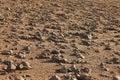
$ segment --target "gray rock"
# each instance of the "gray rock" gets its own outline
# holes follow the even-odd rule
[[[62,56],[64,55],[58,54],[56,55],[54,55],[51,57],[51,61],[61,63],[67,63],[69,61],[67,59]]]
[[[9,55],[13,54],[13,51],[12,50],[8,51],[6,51],[6,50],[1,53],[4,55]]]
[[[51,54],[59,54],[59,51],[55,50],[53,50],[52,49]]]
[[[77,32],[73,35],[78,36],[84,39],[92,39],[93,35],[92,34],[88,32],[82,33]]]
[[[62,80],[59,76],[55,75],[53,76],[48,80]]]
[[[26,58],[26,54],[22,52],[20,52],[16,54],[16,57],[19,58],[23,59]]]
[[[44,50],[43,52],[36,56],[38,57],[35,57],[39,59],[40,58],[47,59],[45,58],[50,58],[51,57],[50,52],[49,50]]]
[[[73,64],[70,68],[72,72],[79,72],[77,68],[76,69],[76,65]]]
[[[120,76],[113,76],[113,80],[120,80]]]
[[[19,64],[18,65],[18,69],[23,70],[28,70],[32,68],[29,62],[23,62]]]
[[[105,50],[111,50],[113,49],[109,46],[107,46],[106,45]]]
[[[58,72],[63,73],[67,73],[68,71],[68,70],[66,66],[64,66],[60,69],[56,70]]]
[[[91,44],[91,42],[87,40],[82,40],[82,44],[81,42],[82,45],[90,46]]]
[[[88,73],[92,72],[91,71],[91,69],[84,67],[86,68],[81,69],[81,72]]]
[[[28,51],[30,51],[30,46],[29,45],[27,46],[23,46],[23,50]]]
[[[77,80],[91,80],[92,79],[90,75],[88,74],[76,74],[76,76]]]
[[[63,75],[63,80],[78,80],[76,78],[71,75]]]
[[[16,75],[15,80],[26,80],[21,76],[17,76]]]
[[[110,63],[116,64],[120,64],[120,58],[114,57],[114,58],[110,60]]]
[[[4,69],[8,72],[11,72],[16,70],[17,69],[15,64],[14,64],[10,62],[10,63],[6,65],[8,66]]]

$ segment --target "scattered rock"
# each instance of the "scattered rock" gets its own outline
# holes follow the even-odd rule
[[[120,58],[115,57],[111,60],[110,61],[111,63],[116,64],[120,64]]]
[[[19,64],[18,64],[17,68],[21,70],[28,70],[32,68],[29,62],[23,62]]]
[[[60,69],[56,70],[58,72],[63,73],[67,73],[68,71],[68,70],[66,66],[64,66]]]
[[[18,58],[25,59],[26,58],[26,54],[22,52],[20,52],[16,54],[17,59]]]
[[[73,51],[71,55],[74,56],[78,57],[76,58],[80,58],[84,59],[85,58],[81,53],[77,51]]]
[[[106,74],[100,74],[101,77],[107,77],[105,78],[111,77]]]
[[[30,45],[26,46],[24,46],[22,50],[29,51],[30,51]]]
[[[77,66],[73,64],[70,68],[71,71],[74,72],[79,72],[79,70],[75,67]]]
[[[76,78],[71,75],[68,74],[66,75],[61,76],[63,77],[63,80],[78,80]]]
[[[77,80],[92,80],[91,76],[88,74],[76,74],[76,76]]]
[[[59,54],[60,55],[53,55],[51,59],[53,62],[63,63],[67,63],[69,61],[63,57],[63,56]]]
[[[87,40],[82,40],[82,44],[81,42],[82,45],[90,46],[91,44],[91,42]]]
[[[36,59],[37,57],[38,59],[41,58],[46,58],[44,59],[49,58],[51,57],[50,52],[49,50],[44,50],[41,54],[37,55]]]
[[[27,80],[25,79],[21,76],[17,76],[16,75],[15,80]]]
[[[90,73],[92,71],[90,69],[85,67],[86,68],[84,68],[79,71],[86,73]]]
[[[78,35],[82,38],[87,39],[89,40],[92,39],[92,34],[91,34],[87,32],[85,33],[81,33]]]
[[[120,80],[120,76],[113,76],[113,80]]]
[[[16,70],[17,69],[15,63],[14,65],[11,61],[8,65],[7,63],[7,68],[6,66],[5,71],[10,72],[12,72]]]
[[[51,53],[52,54],[58,54],[60,53],[56,50],[52,50]]]
[[[107,46],[106,45],[105,50],[111,50],[113,49],[109,46]]]
[[[13,53],[13,51],[12,50],[8,51],[6,51],[6,50],[1,53],[4,55],[12,55]]]
[[[109,67],[108,69],[104,63],[102,63],[101,62],[100,67],[106,71],[109,71]]]
[[[59,76],[55,75],[53,76],[48,80],[62,80]]]

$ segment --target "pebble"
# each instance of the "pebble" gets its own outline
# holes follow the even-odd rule
[[[113,80],[120,80],[120,76],[113,76]]]
[[[80,74],[76,75],[77,79],[78,80],[91,80],[91,76],[88,74],[81,74],[79,75]]]
[[[28,70],[32,68],[33,67],[31,67],[29,62],[23,62],[19,64],[18,63],[18,67],[17,65],[18,69],[23,70]]]
[[[109,46],[107,46],[106,45],[105,50],[111,50],[113,49]]]
[[[30,46],[23,46],[23,49],[21,50],[30,51]]]
[[[58,54],[60,53],[56,50],[52,50],[51,53],[52,54]]]
[[[115,57],[111,60],[110,61],[111,63],[116,64],[120,64],[120,58]]]
[[[81,69],[81,72],[90,73],[91,71],[91,69],[84,67],[86,68]]]
[[[17,76],[16,75],[15,80],[26,80],[21,76]]]
[[[68,70],[66,66],[64,66],[60,69],[56,70],[58,72],[63,73],[67,73],[68,71]]]
[[[106,74],[100,74],[101,77],[107,77],[105,78],[110,77]]]
[[[87,39],[91,40],[89,39],[92,39],[92,34],[88,33],[81,33],[79,34],[81,38]]]
[[[76,78],[71,75],[67,74],[66,74],[62,76],[63,78],[63,80],[78,80]]]
[[[62,80],[59,76],[55,75],[53,76],[48,80]]]
[[[16,54],[16,57],[23,59],[27,58],[26,57],[25,53],[21,52],[20,52]]]
[[[109,71],[109,67],[108,69],[104,63],[102,63],[101,62],[100,67],[106,71]]]
[[[38,58],[43,58],[44,59],[45,58],[46,59],[51,57],[50,52],[49,50],[46,50],[41,53],[42,54],[36,55],[38,56],[36,58],[40,59]]]
[[[67,63],[69,61],[61,55],[60,54],[58,55],[53,55],[51,59],[53,62],[63,63]]]
[[[75,57],[80,58],[84,59],[85,57],[79,52],[75,50],[70,54],[73,56],[77,56]]]
[[[86,40],[82,40],[82,45],[90,46],[91,45],[90,41]]]
[[[8,51],[6,51],[6,50],[1,53],[4,55],[9,55],[13,54],[13,51],[12,50]]]
[[[76,69],[76,65],[73,64],[70,68],[72,72],[79,72],[77,68]]]
[[[7,72],[11,72],[16,70],[16,65],[10,62],[5,69]]]

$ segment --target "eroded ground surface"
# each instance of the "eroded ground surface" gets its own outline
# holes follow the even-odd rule
[[[0,0],[0,80],[120,80],[120,1],[118,0],[60,0]]]

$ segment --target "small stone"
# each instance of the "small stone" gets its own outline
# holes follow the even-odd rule
[[[56,50],[52,50],[51,53],[52,54],[58,54],[60,53]]]
[[[66,66],[64,66],[60,69],[56,70],[58,72],[63,73],[67,73],[68,72],[68,68],[67,70]]]
[[[79,37],[86,39],[90,39],[88,40],[92,39],[93,36],[91,36],[93,35],[87,32],[85,33],[75,33],[76,36],[81,36]]]
[[[12,63],[9,63],[5,69],[7,72],[15,71],[16,69],[16,65]]]
[[[86,68],[81,69],[81,71],[86,73],[90,73],[92,71],[90,69],[85,67]]]
[[[111,60],[109,61],[114,64],[119,64],[120,62],[120,58],[115,57]]]
[[[109,67],[108,69],[104,63],[102,63],[101,62],[100,67],[106,71],[109,71]]]
[[[25,46],[24,45],[23,50],[28,51],[30,51],[30,46],[28,45],[29,46]]]
[[[6,75],[8,73],[6,71],[2,70],[0,71],[0,75]]]
[[[87,40],[82,40],[82,44],[88,46],[92,45],[91,44],[91,42]]]
[[[21,62],[23,63],[18,64],[18,69],[23,70],[28,70],[32,68],[30,65],[30,63],[26,62]]]
[[[101,77],[110,77],[106,74],[100,74]]]
[[[53,76],[48,80],[62,80],[59,76],[55,75]]]
[[[9,55],[13,54],[13,51],[11,50],[9,51],[3,51],[2,54],[5,55]]]
[[[26,80],[21,76],[17,76],[16,75],[15,80]]]
[[[81,54],[79,53],[77,57],[80,58],[84,59],[85,57]]]
[[[50,58],[51,56],[50,55],[50,51],[48,50],[44,50],[41,54],[37,55],[36,59],[37,57],[38,59],[40,58],[47,59],[45,58]]]
[[[27,58],[26,57],[25,53],[21,52],[17,53],[16,57],[23,59]]]
[[[63,75],[63,80],[78,80],[76,78],[71,75],[66,74],[68,75]]]
[[[107,46],[106,45],[105,50],[111,50],[113,49],[109,46]]]
[[[120,76],[113,76],[113,80],[120,80]]]
[[[76,76],[77,80],[91,80],[93,78],[88,74],[76,74]]]
[[[72,72],[79,72],[77,68],[76,69],[76,65],[73,64],[70,68]]]
[[[31,77],[31,75],[29,74],[27,74],[23,77]]]
[[[51,59],[53,62],[63,63],[67,63],[69,61],[62,56],[64,55],[56,54],[58,55],[53,55]]]

